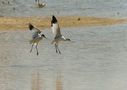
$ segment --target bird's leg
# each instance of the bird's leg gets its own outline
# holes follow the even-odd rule
[[[30,50],[30,54],[32,52],[33,46],[34,45],[33,43]]]
[[[57,49],[57,45],[55,44],[56,53],[58,53]]]
[[[60,50],[59,49],[58,44],[56,44],[57,53],[61,54]]]
[[[37,49],[38,43],[36,46],[37,55],[39,55],[38,48]]]
[[[59,49],[58,44],[57,46],[59,54],[61,54],[61,53]]]

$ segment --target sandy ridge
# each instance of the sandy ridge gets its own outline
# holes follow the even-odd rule
[[[51,27],[50,26],[51,17],[0,17],[0,30],[26,30],[28,27],[28,23],[31,23],[42,29],[47,28]],[[64,16],[66,17],[62,16],[64,17],[57,17],[61,27],[71,27],[86,26],[102,25],[112,25],[117,24],[126,23],[127,21],[126,19],[122,19],[106,18],[91,17],[87,17],[83,16],[85,17],[81,16],[83,17],[73,16]]]

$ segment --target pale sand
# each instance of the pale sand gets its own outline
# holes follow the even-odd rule
[[[51,24],[50,20],[51,22],[51,17],[0,17],[0,30],[26,30],[28,27],[28,23],[31,23],[35,25],[41,29],[48,28],[49,28]],[[81,16],[83,17],[73,16],[69,16],[65,17],[57,17],[61,27],[71,27],[86,26],[101,25],[110,25],[117,24],[126,23],[127,21],[126,19],[122,19],[106,18],[91,17],[87,17],[83,16],[85,17]]]

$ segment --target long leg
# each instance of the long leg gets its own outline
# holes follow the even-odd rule
[[[33,43],[30,50],[30,54],[32,52],[33,46],[34,45]]]
[[[36,46],[37,55],[39,55],[38,48],[37,49],[38,43]]]
[[[57,45],[55,44],[56,53],[58,53],[57,49]]]
[[[60,55],[61,53],[59,49],[58,45],[57,44],[57,49],[59,53]]]
[[[55,44],[56,52],[57,53],[61,54],[61,53],[59,49],[58,44]]]

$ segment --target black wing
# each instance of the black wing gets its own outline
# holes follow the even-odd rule
[[[37,36],[38,38],[38,36],[41,32],[38,28],[34,27],[30,22],[29,24],[29,30],[33,32],[32,38],[35,39]]]

